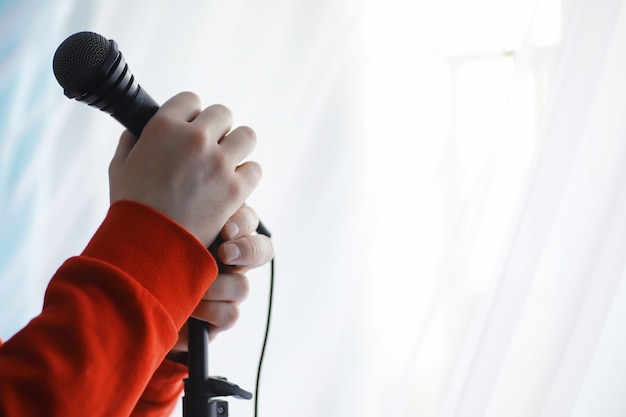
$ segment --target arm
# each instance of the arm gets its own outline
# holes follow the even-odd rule
[[[51,280],[46,292],[42,313],[2,346],[0,353],[0,415],[23,416],[125,416],[129,414],[155,369],[177,338],[177,330],[215,276],[217,269],[213,259],[195,239],[162,215],[142,205],[126,201],[114,204],[101,227],[82,254],[65,262]],[[167,291],[170,278],[188,283],[179,292]],[[164,274],[156,278],[152,268],[159,268]]]
[[[127,133],[123,135],[112,165],[117,166],[112,204],[107,217],[82,254],[65,262],[51,280],[46,292],[42,313],[0,348],[0,414],[18,417],[45,416],[125,416],[129,415],[158,366],[177,340],[177,332],[194,309],[217,274],[217,264],[205,248],[215,239],[226,221],[242,204],[260,179],[260,169],[254,162],[240,163],[254,147],[254,136],[249,128],[238,128],[229,133],[231,121],[230,111],[221,106],[213,106],[201,111],[197,97],[190,94],[181,94],[168,101],[148,124],[138,141]]]

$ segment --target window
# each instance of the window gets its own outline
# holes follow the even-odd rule
[[[365,107],[368,156],[367,168],[370,203],[375,209],[374,239],[380,243],[372,257],[370,285],[372,331],[379,335],[374,354],[380,363],[381,386],[391,386],[386,394],[409,393],[410,402],[389,415],[431,416],[442,395],[470,322],[493,274],[508,232],[507,228],[536,145],[536,135],[550,79],[550,68],[558,50],[562,27],[562,6],[560,0],[529,2],[522,0],[492,0],[420,2],[403,1],[377,2],[372,0],[365,4],[364,42],[366,65],[365,83],[366,91]]]

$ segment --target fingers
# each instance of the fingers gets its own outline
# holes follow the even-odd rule
[[[230,131],[233,123],[233,119],[231,111],[226,107],[220,104],[216,104],[206,108],[195,117],[192,124],[202,131],[207,131],[211,139],[219,141]]]
[[[220,261],[227,265],[251,268],[257,267],[265,264],[273,258],[274,254],[274,250],[272,240],[266,236],[262,235],[247,235],[239,238],[222,243],[218,248],[218,257]]]
[[[214,282],[204,295],[202,300],[194,310],[191,316],[210,324],[210,331],[209,335],[211,341],[219,333],[232,327],[237,321],[240,315],[239,304],[247,297],[249,290],[249,282],[245,275],[238,273],[229,273],[231,274],[220,273]],[[179,340],[174,350],[187,351],[187,330],[185,326],[179,333]]]
[[[201,134],[202,142],[218,142],[225,158],[226,165],[233,165],[238,176],[247,186],[246,188],[252,189],[258,185],[262,174],[260,164],[253,162],[247,162],[238,166],[239,163],[252,153],[256,145],[256,133],[249,127],[245,126],[239,127],[230,132],[233,121],[232,112],[226,107],[220,104],[216,104],[208,107],[200,112],[200,101],[197,95],[189,92],[184,92],[173,97],[164,104],[159,111],[156,118],[163,118],[169,120],[185,120]]]
[[[253,234],[259,223],[259,217],[255,211],[250,207],[244,205],[229,219],[222,230],[221,237],[226,241],[220,245],[217,250],[218,259],[223,263],[227,265],[251,268],[259,266],[268,262],[274,257],[274,250],[271,239],[265,236]]]
[[[256,145],[256,134],[250,127],[242,126],[235,129],[231,132],[225,135],[219,142],[220,145],[223,151],[232,158],[232,162],[238,163],[248,156],[254,149]]]
[[[235,168],[235,172],[241,181],[246,185],[247,189],[249,189],[248,194],[257,187],[261,179],[262,175],[262,170],[260,165],[256,162],[252,161],[248,161],[240,165]]]
[[[233,326],[239,317],[239,304],[247,297],[249,290],[249,282],[245,275],[238,273],[231,273],[229,274],[221,273],[207,291],[198,305],[194,310],[192,316],[200,320],[206,321],[214,327],[223,330],[227,329]]]
[[[220,104],[216,104],[208,107],[197,115],[192,123],[200,129],[207,132],[212,139],[217,140],[221,147],[224,154],[228,156],[230,163],[237,164],[250,154],[254,150],[256,143],[256,134],[250,127],[244,126],[239,127],[230,132],[233,122],[232,112],[226,107]]]
[[[239,317],[239,307],[237,303],[231,302],[215,302],[201,301],[192,314],[192,317],[208,322],[212,328],[217,328],[221,330],[225,330],[231,328],[237,321]]]
[[[237,128],[230,132],[233,121],[232,112],[226,107],[220,104],[210,106],[200,112],[200,98],[192,92],[184,92],[176,95],[163,104],[156,116],[157,120],[161,118],[174,121],[179,121],[183,120],[189,123],[205,135],[207,141],[216,141],[221,145],[224,155],[228,157],[228,162],[236,165],[252,152],[256,144],[256,133],[250,128],[245,126]]]
[[[249,206],[245,205],[240,207],[237,211],[227,222],[222,230],[221,235],[224,240],[230,240],[253,233],[257,229],[259,222],[259,217],[255,211]]]
[[[201,112],[201,103],[199,98],[196,94],[189,92],[183,92],[174,96],[164,103],[159,110],[158,117],[165,117],[170,118],[173,120],[184,120],[191,123]]]
[[[202,298],[204,301],[242,303],[247,298],[249,291],[249,282],[245,274],[238,273],[220,273]]]

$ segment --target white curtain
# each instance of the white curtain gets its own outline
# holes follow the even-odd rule
[[[0,337],[7,339],[39,311],[46,282],[64,259],[80,251],[107,211],[107,166],[121,130],[113,119],[65,98],[51,73],[51,58],[59,42],[78,30],[92,30],[117,41],[137,79],[159,102],[182,90],[196,91],[207,105],[219,102],[233,109],[236,124],[252,125],[260,139],[253,158],[264,166],[264,180],[249,202],[273,233],[277,256],[275,306],[260,395],[260,413],[266,416],[356,415],[361,416],[616,416],[625,414],[626,290],[623,277],[626,258],[625,124],[626,12],[618,0],[577,0],[564,4],[562,36],[552,64],[541,68],[548,97],[536,96],[539,122],[518,116],[520,107],[528,104],[529,79],[536,77],[540,50],[532,31],[541,7],[512,7],[522,2],[457,1],[433,2],[330,0],[314,1],[125,1],[5,0],[0,5]],[[454,100],[453,66],[437,57],[437,50],[471,40],[480,27],[453,28],[509,4],[527,36],[511,40],[511,76],[495,80],[507,101],[489,113],[476,136],[461,137],[455,129],[464,115]],[[210,370],[252,390],[265,322],[269,269],[251,272],[251,293],[236,327],[218,338],[210,347]],[[230,399],[232,416],[252,415],[252,403]],[[508,21],[495,21],[486,38],[495,38]],[[489,89],[477,85],[476,101]]]
[[[492,283],[491,290],[474,319],[448,386],[441,414],[447,416],[617,416],[626,413],[626,404],[621,393],[626,386],[623,327],[626,319],[624,307],[624,279],[626,252],[624,213],[624,181],[626,125],[622,116],[626,85],[621,74],[625,71],[626,15],[621,1],[581,2],[572,3],[571,20],[565,35],[539,137],[539,145],[520,199],[518,213],[512,225],[512,234]]]

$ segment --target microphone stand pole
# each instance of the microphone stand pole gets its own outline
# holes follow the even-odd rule
[[[209,334],[208,323],[190,317],[188,321],[188,367],[189,377],[184,380],[183,417],[228,417],[228,402],[222,399],[213,399],[217,397],[232,396],[243,399],[252,399],[252,394],[242,389],[225,378],[208,376],[208,352]]]
[[[188,321],[188,378],[184,380],[183,417],[228,417],[228,401],[213,398],[231,396],[242,399],[252,399],[252,394],[236,385],[221,377],[209,377],[208,362],[209,328],[208,323],[191,317]],[[256,232],[271,238],[271,234],[262,222],[259,222]]]

